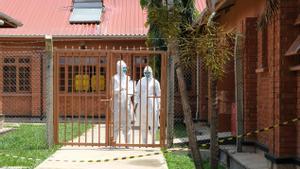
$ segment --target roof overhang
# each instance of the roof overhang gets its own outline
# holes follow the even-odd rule
[[[146,40],[147,36],[142,34],[140,35],[52,35],[53,39],[84,39],[103,40]],[[45,35],[0,35],[0,38],[45,38]]]
[[[215,11],[221,11],[228,8],[229,7],[233,6],[235,2],[235,0],[218,0],[215,4],[214,9],[215,7]]]
[[[15,19],[1,12],[0,13],[0,28],[14,28],[22,26],[23,24]]]

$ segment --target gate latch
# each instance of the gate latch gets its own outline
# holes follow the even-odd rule
[[[112,98],[108,98],[106,99],[102,99],[99,101],[104,102],[108,102],[112,101]]]

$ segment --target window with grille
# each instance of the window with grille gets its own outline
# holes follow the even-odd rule
[[[4,58],[3,65],[3,92],[8,93],[26,92],[30,92],[31,90],[31,76],[30,59],[27,57],[23,57],[19,58],[17,57],[15,58]]]

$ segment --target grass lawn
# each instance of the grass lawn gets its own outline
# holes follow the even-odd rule
[[[187,137],[187,134],[185,124],[182,122],[175,122],[174,125],[174,138],[180,138]]]
[[[41,162],[56,151],[60,147],[61,146],[57,145],[50,149],[47,147],[45,134],[46,132],[46,125],[40,125],[22,124],[16,130],[0,136],[0,152],[12,155],[38,159],[41,159],[40,163]],[[25,160],[18,158],[7,157],[2,155],[0,157],[0,166],[28,166],[28,168],[32,168],[38,164],[37,161]],[[71,125],[67,123],[67,139],[70,140],[71,138]],[[59,135],[62,136],[64,135],[64,124],[60,124],[59,131]],[[80,131],[82,134],[85,130],[85,126],[81,124]],[[74,131],[78,131],[78,126],[74,124]],[[76,137],[78,132],[74,132],[74,137]],[[89,124],[88,128],[92,127]]]
[[[168,166],[169,169],[195,169],[192,159],[186,154],[188,153],[175,153],[172,152],[164,154],[164,155],[166,159]],[[205,161],[204,164],[204,168],[206,169],[210,169],[208,161]],[[220,166],[219,165],[219,169],[225,169],[224,167]]]
[[[174,138],[181,138],[188,137],[187,134],[185,124],[182,122],[175,122],[174,127]],[[160,130],[157,130],[156,135],[156,141],[158,141],[160,137]]]

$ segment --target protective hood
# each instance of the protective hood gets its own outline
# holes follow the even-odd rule
[[[126,75],[127,67],[126,63],[122,60],[120,60],[118,61],[117,62],[116,66],[117,74],[121,75],[119,74],[123,75]]]
[[[144,69],[144,76],[147,78],[152,78],[153,76],[152,68],[150,66],[146,66]]]

